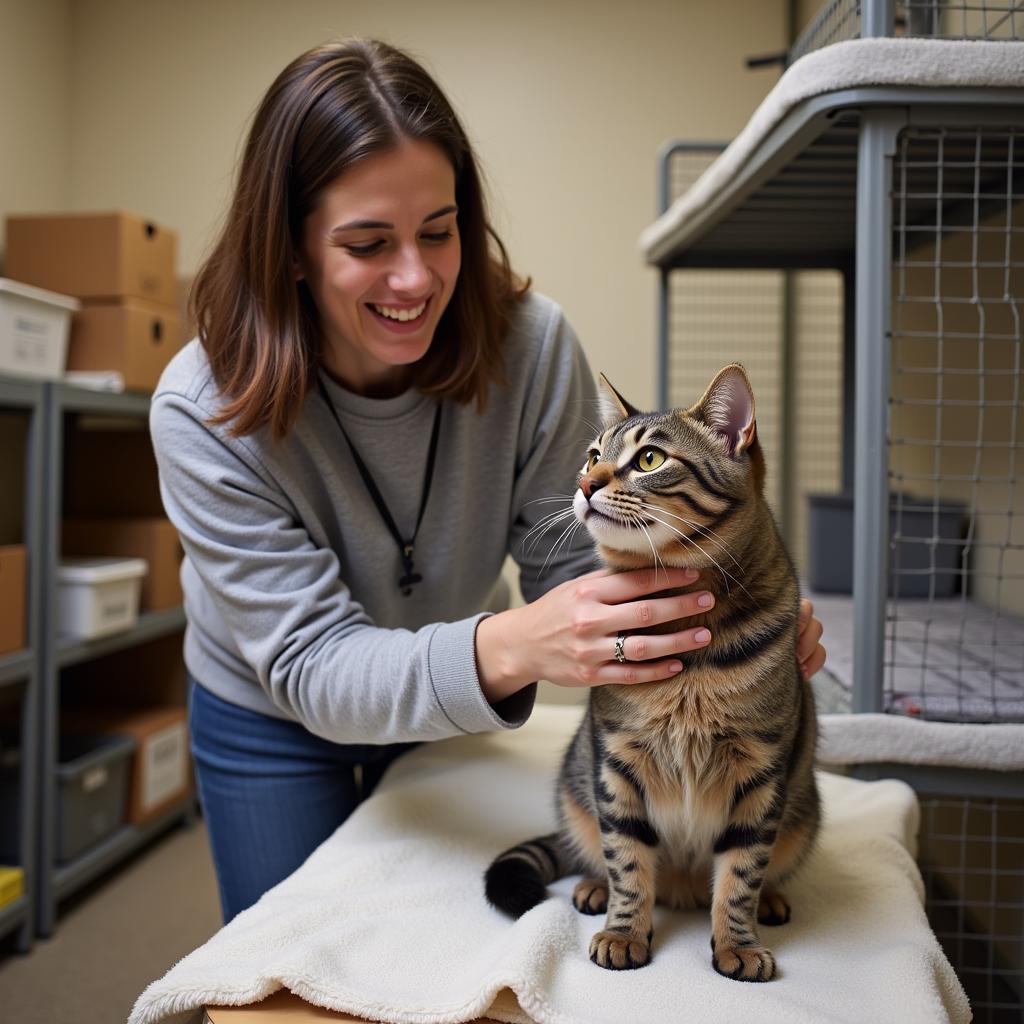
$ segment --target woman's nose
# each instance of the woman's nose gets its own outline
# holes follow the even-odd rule
[[[394,292],[403,292],[418,297],[423,295],[430,283],[430,273],[417,247],[410,247],[401,249],[394,264],[389,268],[388,285]]]

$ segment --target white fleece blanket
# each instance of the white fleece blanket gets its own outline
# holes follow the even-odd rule
[[[717,975],[710,964],[708,913],[656,910],[653,962],[637,971],[609,973],[587,959],[589,938],[603,919],[579,915],[570,904],[573,878],[553,885],[550,898],[514,923],[485,903],[481,877],[491,858],[511,844],[550,830],[553,823],[551,791],[561,753],[580,716],[579,707],[540,706],[520,732],[456,739],[422,746],[394,764],[376,793],[292,875],[146,989],[135,1005],[129,1024],[156,1024],[205,1005],[247,1005],[285,987],[310,1003],[387,1022],[466,1022],[483,1015],[515,1024],[685,1024],[755,1020],[760,1024],[819,1024],[872,1021],[930,1024],[971,1019],[966,998],[924,917],[922,883],[912,855],[918,819],[917,801],[908,786],[894,781],[867,783],[822,773],[826,821],[819,846],[787,891],[794,909],[791,923],[763,931],[779,962],[780,976],[766,984],[739,983]]]
[[[816,95],[852,88],[873,86],[950,87],[1024,87],[1024,43],[1004,41],[969,41],[914,38],[871,38],[843,41],[806,54],[789,67],[732,142],[686,193],[640,235],[640,247],[648,262],[656,263],[672,251],[675,237],[689,218],[704,208],[735,175],[773,128],[799,103]]]

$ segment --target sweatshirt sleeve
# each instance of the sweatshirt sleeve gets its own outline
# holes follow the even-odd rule
[[[481,691],[475,660],[475,630],[482,614],[456,622],[431,624],[415,631],[378,628],[341,579],[336,554],[313,543],[292,503],[261,462],[257,447],[205,422],[212,412],[187,395],[166,391],[153,398],[150,425],[166,512],[179,532],[187,558],[231,635],[238,652],[277,707],[316,734],[334,742],[384,743],[435,739],[522,725],[532,709],[536,687],[529,686],[492,709]]]
[[[576,335],[559,307],[553,304],[539,355],[527,388],[518,442],[517,474],[513,500],[515,515],[510,533],[509,553],[518,564],[520,588],[526,601],[532,601],[559,584],[598,568],[592,540],[572,512],[572,499],[589,442],[593,439],[598,405],[594,378]]]

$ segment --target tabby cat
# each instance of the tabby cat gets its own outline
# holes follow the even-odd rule
[[[759,939],[756,924],[781,925],[790,919],[790,905],[777,887],[801,864],[815,841],[819,825],[819,801],[813,769],[817,726],[812,691],[799,672],[796,651],[799,594],[795,573],[763,496],[764,460],[755,432],[753,393],[743,368],[735,363],[720,371],[696,406],[666,413],[639,414],[601,377],[605,426],[588,453],[574,501],[576,515],[588,529],[606,566],[619,571],[663,565],[694,566],[717,581],[715,606],[705,614],[650,629],[662,633],[706,624],[713,637],[704,649],[683,655],[684,671],[660,683],[591,687],[586,714],[566,752],[557,785],[558,831],[501,853],[485,873],[485,892],[492,905],[517,917],[545,898],[545,885],[570,873],[583,873],[572,898],[577,911],[608,916],[590,942],[590,959],[612,970],[638,968],[649,962],[654,902],[680,909],[711,906],[713,967],[724,976],[746,981],[769,981],[777,971],[773,955]]]

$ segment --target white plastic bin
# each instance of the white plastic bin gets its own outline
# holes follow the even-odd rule
[[[70,558],[61,561],[58,571],[58,620],[60,633],[84,639],[94,639],[131,628],[137,621],[142,578],[149,569],[145,559],[91,558]]]
[[[64,375],[72,313],[80,308],[81,303],[75,298],[5,278],[0,278],[0,374],[46,379],[59,379]]]

